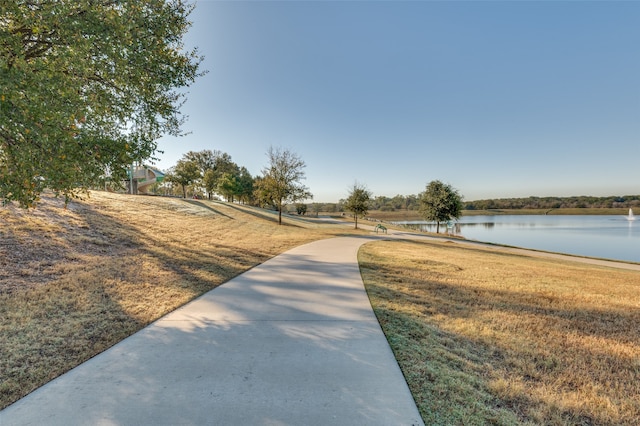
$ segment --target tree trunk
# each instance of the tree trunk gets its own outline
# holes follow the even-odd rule
[[[278,224],[281,225],[282,223],[282,205],[280,202],[278,206],[279,215]]]
[[[357,213],[354,214],[355,222],[355,229],[358,229],[358,220]]]

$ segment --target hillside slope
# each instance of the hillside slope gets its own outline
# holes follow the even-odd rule
[[[261,262],[296,245],[342,232],[342,228],[289,218],[283,226],[278,226],[273,215],[258,209],[216,202],[93,192],[87,200],[70,202],[66,208],[61,200],[46,196],[35,210],[23,210],[13,206],[0,208],[0,409],[76,365],[104,350],[168,312]]]

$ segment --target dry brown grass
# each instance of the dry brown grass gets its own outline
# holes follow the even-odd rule
[[[46,197],[37,209],[26,211],[11,206],[0,209],[0,409],[67,370],[111,346],[156,319],[199,295],[275,255],[297,245],[344,231],[343,227],[322,226],[310,221],[286,219],[284,226],[278,226],[274,215],[255,209],[215,202],[125,195],[96,192],[88,200],[71,202],[66,209],[61,200]]]
[[[385,242],[366,245],[361,252],[362,269],[372,301],[420,407],[427,424],[637,424],[640,418],[640,274],[553,260],[531,258],[479,248],[463,248],[451,243]],[[286,218],[286,226],[276,226],[275,215],[234,205],[204,201],[129,196],[97,192],[88,201],[72,202],[66,209],[60,200],[47,198],[36,210],[25,211],[12,207],[0,208],[0,409],[72,367],[107,348],[166,313],[245,270],[295,245],[353,230]]]
[[[365,245],[360,254],[363,276],[375,310],[401,365],[427,424],[603,424],[638,425],[640,421],[640,273],[498,252],[488,248],[470,248],[451,243],[425,242],[383,242]]]

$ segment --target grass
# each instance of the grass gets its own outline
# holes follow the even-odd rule
[[[345,228],[319,224],[310,220],[287,218],[283,226],[278,226],[276,216],[259,209],[209,201],[123,195],[95,192],[88,200],[71,202],[66,209],[61,200],[46,197],[37,209],[26,211],[11,206],[0,209],[0,409],[75,366],[104,350],[158,318],[244,271],[292,247],[314,240],[345,232]]]
[[[640,273],[519,255],[478,247],[465,247],[443,242],[376,242],[365,245],[360,253],[361,269],[372,303],[410,386],[426,424],[640,424]],[[208,201],[122,195],[96,192],[87,200],[64,206],[60,200],[46,198],[36,210],[26,211],[9,206],[0,210],[0,409],[192,299],[265,260],[292,247],[320,238],[357,232],[342,226],[323,225],[303,218],[286,218],[284,226],[277,226],[275,215],[259,209]]]
[[[640,273],[604,268],[565,261],[536,258],[495,251],[488,248],[471,248],[443,242],[393,242],[367,243],[360,251],[361,272],[375,311],[408,382],[426,424],[455,425],[489,424],[608,425],[636,425],[640,422]]]

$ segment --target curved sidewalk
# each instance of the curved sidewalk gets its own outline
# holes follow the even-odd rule
[[[345,237],[319,241],[295,248],[237,277],[168,315],[120,343],[41,388],[0,412],[0,425],[238,425],[423,425],[422,421],[402,374],[374,315],[359,273],[357,251],[369,238]]]

